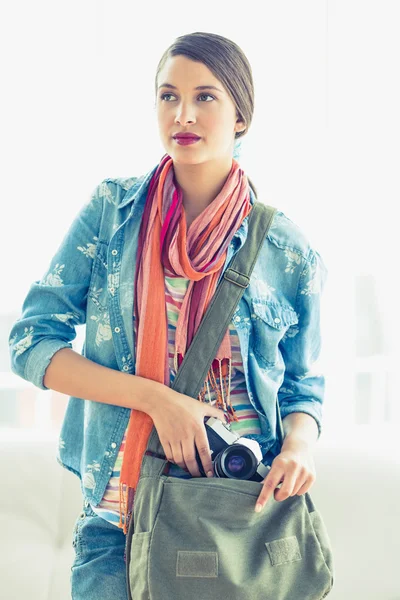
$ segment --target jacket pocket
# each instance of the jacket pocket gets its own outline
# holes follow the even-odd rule
[[[107,275],[108,271],[107,258],[108,245],[107,242],[98,241],[96,247],[88,293],[88,298],[89,310],[94,311],[98,310],[104,312],[107,308]]]
[[[275,365],[278,359],[278,345],[291,325],[298,323],[297,313],[289,306],[285,306],[278,303],[274,303],[259,299],[252,298],[252,311],[251,316],[252,328],[250,341],[253,351],[257,353],[269,366]]]

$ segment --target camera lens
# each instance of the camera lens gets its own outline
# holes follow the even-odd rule
[[[214,466],[215,475],[218,477],[224,477],[240,479],[250,479],[255,473],[257,469],[257,460],[251,449],[246,446],[239,444],[231,444],[215,457]]]

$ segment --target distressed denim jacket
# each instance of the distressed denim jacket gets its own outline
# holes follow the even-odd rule
[[[41,280],[33,282],[23,303],[21,316],[14,324],[8,336],[12,371],[41,389],[46,390],[42,380],[53,355],[62,348],[71,348],[76,335],[75,326],[86,324],[86,335],[81,355],[99,364],[131,374],[135,374],[135,357],[133,317],[134,279],[139,230],[149,184],[156,167],[142,177],[104,179],[95,189],[72,223]],[[261,434],[245,436],[259,441],[264,459],[268,451],[277,456],[280,450],[276,429],[276,402],[278,398],[282,418],[293,412],[306,412],[316,420],[320,437],[325,377],[312,367],[320,355],[320,300],[328,271],[319,253],[312,248],[300,228],[279,210],[275,214],[247,287],[231,319],[238,333],[249,400],[259,416]],[[131,411],[127,408],[70,396],[59,436],[58,463],[79,476],[84,497],[96,507],[101,501],[115,462]],[[245,241],[248,230],[247,216],[232,238],[221,276]],[[255,196],[250,189],[250,202],[254,204]]]

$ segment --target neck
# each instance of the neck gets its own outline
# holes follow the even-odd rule
[[[185,212],[187,216],[187,223],[189,224],[212,203],[223,187],[228,177],[232,167],[232,157],[218,162],[214,161],[193,165],[186,165],[174,163],[174,175],[177,184],[182,191],[182,201]]]

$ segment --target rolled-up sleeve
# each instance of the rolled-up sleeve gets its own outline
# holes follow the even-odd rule
[[[317,363],[321,350],[321,295],[325,286],[328,274],[326,266],[320,254],[315,250],[310,248],[307,258],[303,258],[299,280],[295,309],[298,317],[298,323],[290,327],[281,341],[279,346],[285,363],[285,370],[284,379],[278,393],[278,399],[282,419],[291,413],[300,412],[307,413],[315,419],[318,427],[318,440],[322,430],[322,405],[324,400],[325,384],[325,377],[317,368]]]
[[[9,347],[12,372],[43,390],[49,389],[43,384],[44,373],[54,354],[63,347],[72,348],[72,342],[76,336],[76,326],[86,323],[86,303],[102,214],[104,188],[106,180],[103,180],[93,191],[88,202],[84,205],[75,218],[50,262],[49,267],[41,279],[32,283],[23,303],[20,317],[13,325],[9,334]]]

